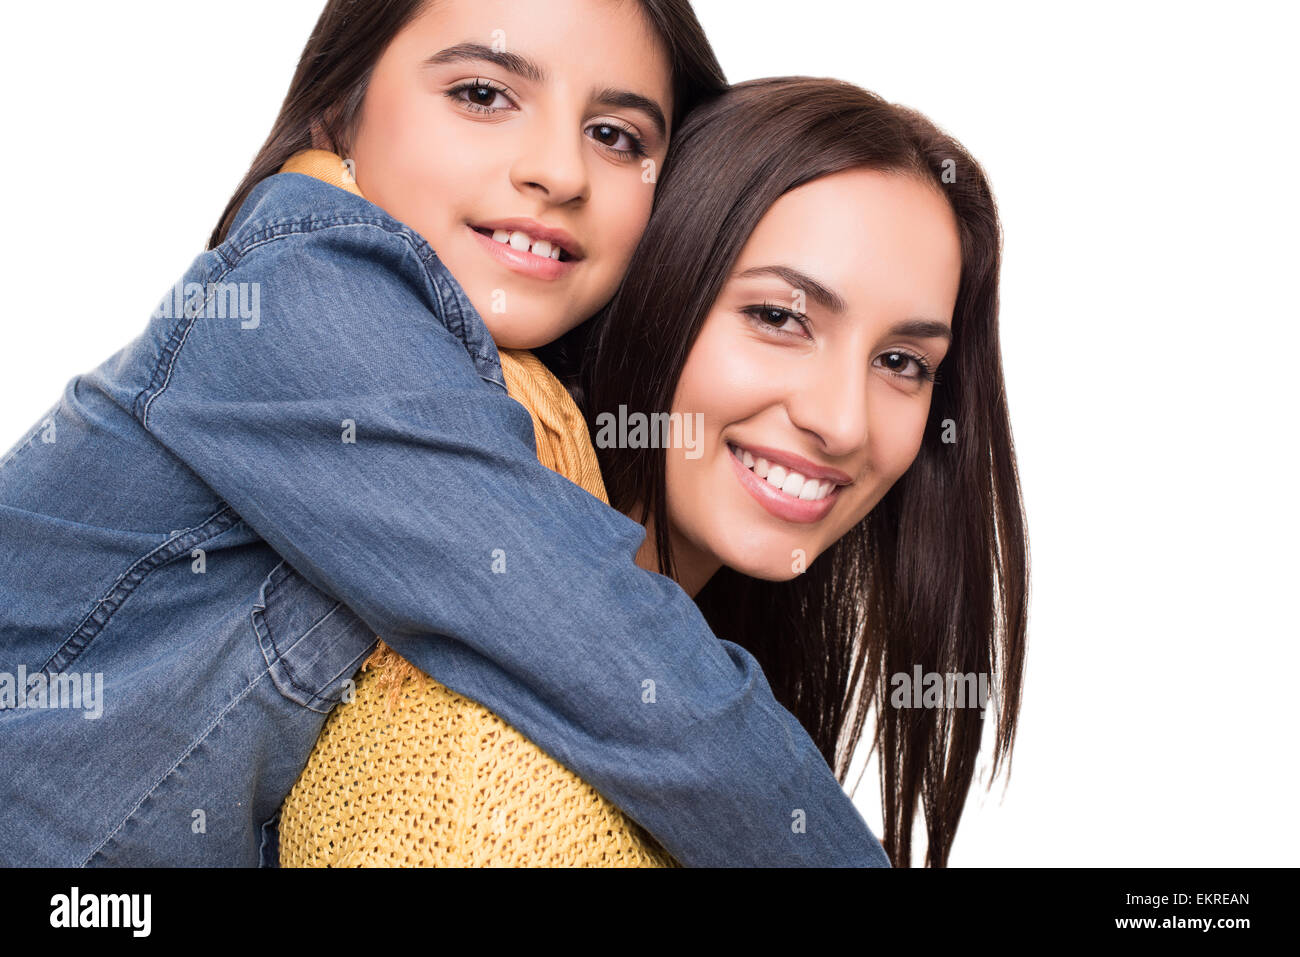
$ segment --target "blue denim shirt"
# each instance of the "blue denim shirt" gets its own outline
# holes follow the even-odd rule
[[[9,707],[0,712],[0,863],[7,865],[275,865],[277,813],[331,711],[381,634],[396,651],[452,689],[489,707],[644,826],[684,865],[889,865],[886,856],[799,722],[775,701],[760,667],[743,647],[714,638],[693,602],[671,581],[634,565],[644,528],[538,463],[529,413],[506,394],[497,351],[482,320],[426,241],[366,200],[302,174],[278,174],[257,185],[223,244],[199,256],[136,339],[91,372],[73,378],[53,408],[0,462],[0,700],[9,674]],[[70,691],[81,680],[80,709]]]

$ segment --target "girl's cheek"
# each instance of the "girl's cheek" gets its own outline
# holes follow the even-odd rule
[[[609,170],[610,174],[594,185],[602,189],[604,197],[599,210],[593,210],[592,222],[601,225],[608,238],[607,247],[616,254],[612,257],[621,264],[619,279],[629,266],[636,247],[648,223],[653,203],[653,184],[641,183],[639,166],[631,170]]]

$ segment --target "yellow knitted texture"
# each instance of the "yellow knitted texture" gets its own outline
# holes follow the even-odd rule
[[[332,710],[305,768],[280,809],[280,864],[284,867],[447,866],[545,866],[674,867],[678,864],[647,832],[591,787],[487,708],[460,695],[416,669],[381,641],[358,675],[355,699]],[[535,356],[523,351],[499,350],[509,393],[532,414],[539,461],[607,503],[607,497],[584,421],[568,393]],[[309,150],[291,159],[281,170],[308,173],[360,195],[336,154]]]

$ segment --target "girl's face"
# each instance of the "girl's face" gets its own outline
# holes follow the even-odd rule
[[[920,447],[932,396],[931,374],[947,354],[962,257],[955,216],[937,188],[911,176],[856,169],[824,177],[788,193],[772,206],[750,237],[688,356],[675,395],[672,412],[703,415],[701,437],[667,451],[666,470],[670,537],[683,586],[693,593],[722,565],[767,581],[791,579],[865,516],[912,463]]]
[[[656,174],[665,156],[672,105],[670,65],[638,3],[603,0],[436,0],[395,37],[373,70],[351,145],[358,186],[367,198],[423,235],[458,280],[500,347],[531,348],[550,342],[595,313],[610,298],[626,270],[650,212]]]

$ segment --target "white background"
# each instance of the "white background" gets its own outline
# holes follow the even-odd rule
[[[1011,779],[972,789],[950,862],[954,865],[1294,865],[1299,847],[1295,834],[1297,628],[1292,598],[1297,576],[1295,495],[1298,209],[1294,56],[1295,15],[1281,3],[1093,3],[1075,10],[1030,3],[697,0],[696,8],[732,81],[773,74],[836,75],[923,111],[963,141],[991,174],[1006,232],[1001,327],[1008,391],[1031,535],[1033,582],[1026,689]],[[92,368],[140,332],[157,302],[198,252],[272,122],[322,0],[124,0],[7,7],[0,58],[5,93],[3,223],[0,227],[0,449],[7,449],[52,406],[69,377]],[[868,773],[854,799],[877,834],[881,823],[878,782]]]

